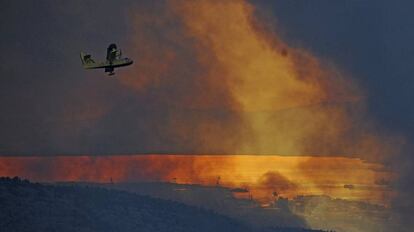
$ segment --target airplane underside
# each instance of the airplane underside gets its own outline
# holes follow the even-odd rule
[[[109,75],[114,75],[115,73],[114,72],[114,68],[112,67],[106,67],[105,70],[105,72],[109,72],[108,76]]]

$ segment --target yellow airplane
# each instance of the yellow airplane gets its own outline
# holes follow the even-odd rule
[[[118,50],[116,44],[110,44],[108,48],[107,47],[107,52],[106,61],[102,62],[96,62],[90,57],[92,56],[81,51],[80,55],[83,67],[86,69],[96,69],[105,68],[105,72],[109,72],[109,75],[114,75],[114,69],[120,67],[131,65],[133,62],[131,59],[127,58],[121,58],[122,53],[121,50]]]

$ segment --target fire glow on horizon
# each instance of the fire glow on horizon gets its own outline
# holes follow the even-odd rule
[[[366,163],[359,159],[336,157],[282,156],[225,155],[131,155],[129,156],[68,156],[46,157],[0,157],[0,176],[18,176],[35,181],[48,182],[73,181],[99,182],[103,183],[114,182],[141,182],[156,181],[186,184],[199,184],[212,186],[217,185],[217,178],[220,177],[220,186],[232,188],[237,187],[248,188],[254,199],[261,201],[267,201],[272,199],[272,193],[277,192],[280,196],[291,197],[298,195],[315,195],[324,194],[338,198],[369,201],[386,205],[393,192],[380,184],[392,181],[393,174],[378,164]],[[343,185],[353,185],[356,189],[346,189]]]

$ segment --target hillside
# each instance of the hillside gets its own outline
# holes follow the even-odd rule
[[[145,231],[152,232],[175,231],[252,231],[248,227],[237,221],[210,211],[170,201],[158,199],[126,192],[101,188],[84,186],[59,186],[38,184],[16,178],[0,178],[0,230],[5,232],[34,231],[98,231],[102,232],[111,231]],[[311,230],[286,228],[272,228],[265,231],[280,232],[302,232]]]
[[[271,210],[262,208],[258,202],[246,199],[238,199],[234,197],[232,192],[228,188],[217,186],[210,186],[178,184],[173,183],[151,182],[124,183],[104,184],[100,186],[133,192],[142,195],[150,196],[182,203],[193,206],[211,210],[220,214],[225,215],[240,221],[246,222],[255,227],[294,227],[307,228],[307,222],[302,218],[294,214],[288,210]]]

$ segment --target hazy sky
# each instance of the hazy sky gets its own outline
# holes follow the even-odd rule
[[[142,13],[163,15],[163,2],[153,3],[132,3],[136,1],[3,1],[0,25],[0,48],[3,54],[0,59],[0,154],[49,154],[171,152],[203,153],[211,150],[199,148],[203,138],[180,138],[176,133],[164,132],[165,117],[178,114],[191,125],[198,120],[215,120],[225,123],[227,130],[224,137],[239,133],[238,116],[221,108],[205,110],[180,110],[180,105],[169,102],[186,97],[186,91],[195,91],[196,81],[184,76],[200,72],[196,63],[186,62],[187,69],[181,73],[184,78],[170,77],[172,81],[160,87],[151,86],[138,96],[135,90],[126,87],[118,80],[128,73],[128,68],[119,71],[115,78],[108,77],[101,71],[86,71],[82,69],[79,58],[80,50],[88,51],[98,58],[103,58],[108,44],[114,41],[123,49],[123,53],[135,60],[134,66],[138,68],[141,61],[131,49],[131,38],[136,38],[140,32],[135,31],[135,15]],[[366,96],[369,116],[380,127],[379,131],[402,134],[411,141],[414,137],[414,97],[412,72],[414,57],[414,18],[412,11],[414,3],[406,2],[393,3],[389,1],[333,1],[280,0],[276,1],[253,1],[257,15],[265,15],[277,29],[278,33],[290,46],[307,49],[320,58],[328,60],[356,80]],[[164,38],[163,32],[149,28],[151,35],[158,35],[158,41],[169,43],[169,38]],[[171,30],[167,35],[182,29],[171,21]],[[192,51],[185,51],[179,56],[192,57]],[[229,144],[236,143],[238,138],[225,140]],[[226,101],[226,94],[218,96]],[[215,152],[227,151],[219,147]]]
[[[414,38],[414,18],[412,11],[414,3],[407,1],[400,1],[396,3],[389,1],[336,1],[322,0],[314,1],[298,0],[294,1],[284,0],[279,0],[270,5],[265,1],[259,1],[262,6],[270,6],[290,41],[299,44],[328,59],[332,59],[337,64],[347,71],[352,73],[353,77],[357,79],[368,94],[369,107],[374,117],[388,128],[403,131],[411,136],[414,136],[414,93],[412,89],[414,82],[412,77],[414,57],[414,46],[412,42]]]

